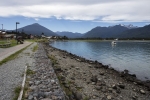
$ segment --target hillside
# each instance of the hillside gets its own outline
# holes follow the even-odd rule
[[[123,32],[117,37],[124,38],[150,38],[150,25],[146,25],[148,26],[140,27],[141,28],[131,29]]]
[[[119,25],[114,25],[116,26],[106,27],[98,27],[94,28],[88,32],[84,34],[83,38],[116,38],[123,32],[130,29],[127,29],[129,28]]]
[[[24,27],[18,29],[19,32],[23,32],[22,31],[26,33],[27,34],[40,35],[43,33],[45,34],[43,35],[50,36],[59,36],[57,34],[52,31],[48,29],[43,26],[42,26],[37,23],[33,23],[35,24],[28,25]]]
[[[76,33],[64,31],[62,32],[54,32],[57,34],[61,36],[67,36],[69,38],[79,38],[84,35],[80,33]]]

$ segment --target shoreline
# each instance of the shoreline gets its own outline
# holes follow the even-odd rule
[[[65,83],[65,85],[68,85],[67,88],[72,91],[73,90],[76,88],[74,85],[75,82],[77,84],[75,85],[79,85],[78,83],[82,82],[83,84],[79,84],[82,85],[84,84],[85,86],[78,86],[81,88],[82,87],[80,95],[81,96],[85,98],[86,97],[92,98],[92,100],[100,100],[103,98],[109,99],[110,100],[114,98],[118,98],[122,99],[117,95],[123,95],[122,92],[126,94],[126,96],[122,96],[123,98],[130,99],[132,98],[140,100],[140,95],[142,99],[143,97],[144,99],[145,95],[150,95],[150,81],[142,81],[138,79],[137,79],[135,74],[129,74],[127,69],[121,72],[118,71],[113,68],[111,68],[107,65],[103,65],[103,64],[97,61],[88,60],[84,58],[71,53],[69,53],[66,51],[55,48],[49,45],[49,43],[46,43],[44,47],[48,55],[52,55],[55,56],[58,61],[58,66],[60,67],[56,69],[54,64],[54,68],[58,76],[56,77],[63,77],[64,75],[66,79],[65,80],[69,81],[71,83],[69,85]],[[88,88],[92,91],[91,87],[95,91],[94,93],[91,97],[90,93],[86,93],[85,90],[89,90],[88,89],[84,89],[85,87]],[[132,97],[127,96],[129,95],[126,91],[130,92],[129,91],[134,94],[137,94],[138,92],[138,98],[137,95],[133,95],[136,97],[130,96]],[[103,93],[103,96],[101,97],[96,96],[99,94],[94,94],[97,92],[98,92],[102,95]],[[79,73],[83,77],[78,76]],[[134,87],[134,89],[130,89],[130,87]],[[64,80],[62,82],[60,79],[60,83],[64,82]],[[103,90],[107,90],[105,92],[101,91]],[[64,66],[64,62],[68,64],[66,64]],[[118,96],[114,97],[114,94]],[[80,67],[78,67],[78,66],[83,65]],[[66,73],[67,70],[67,75],[65,75]],[[148,100],[146,97],[145,100]],[[74,87],[73,89],[71,87]],[[83,69],[81,68],[82,67],[83,67]],[[100,85],[97,84],[99,83]],[[118,89],[113,89],[116,88]],[[84,66],[85,64],[85,68]],[[109,90],[110,88],[110,92]]]
[[[148,46],[150,42],[150,41],[146,41],[130,40],[119,40],[115,42],[118,44],[113,45],[111,42],[114,40],[70,40],[62,41],[56,40],[59,42],[55,44],[54,40],[53,42],[52,40],[52,45],[53,47],[61,50],[65,50],[66,52],[74,54],[79,57],[84,58],[87,60],[93,61],[97,60],[98,62],[103,64],[104,65],[108,65],[108,66],[113,68],[117,71],[122,72],[125,70],[128,70],[128,73],[131,75],[136,75],[136,78],[141,81],[150,81],[150,75],[148,74],[149,72],[148,70],[149,62],[147,62],[149,57],[148,56],[148,52],[146,55],[146,53],[142,51],[144,47]],[[77,43],[89,43],[93,44],[99,42],[100,44],[104,44],[100,47],[94,47],[99,50],[96,51],[92,49],[94,48],[89,47],[87,48],[86,46],[86,53],[84,53],[84,48],[80,47],[82,48],[78,50],[78,48],[77,48],[72,51],[70,50],[73,50],[68,48],[72,47],[71,44],[72,43],[73,43],[75,47],[76,46],[75,42],[77,41]],[[127,50],[123,45],[130,45],[124,43],[129,43],[127,42],[134,43],[135,46],[137,42],[138,44],[139,42],[140,46],[140,50],[135,53],[134,51],[136,47],[134,48],[131,47],[132,45]],[[66,47],[65,45],[65,49],[63,46],[59,47],[57,46],[62,45],[61,41],[62,42],[68,45]],[[143,42],[145,42],[144,45],[146,44],[146,46],[142,46],[141,48],[141,45],[143,45],[142,41]],[[103,45],[105,44],[103,43],[107,43],[107,47]],[[105,51],[99,52],[101,49]],[[108,50],[107,52],[111,52],[107,54],[106,50]],[[148,50],[147,47],[145,51]],[[147,42],[149,43],[147,44],[146,42]],[[124,50],[123,50],[124,48],[126,49]],[[96,45],[99,46],[101,45]],[[88,53],[90,54],[85,54]],[[142,54],[145,53],[144,55]],[[110,41],[110,45],[109,43]],[[78,42],[79,41],[81,42]],[[92,43],[93,42],[95,43]],[[92,55],[93,54],[95,55]],[[98,57],[95,57],[96,56]],[[112,57],[114,58],[111,58]]]

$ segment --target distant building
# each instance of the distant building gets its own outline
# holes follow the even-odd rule
[[[3,38],[6,33],[7,32],[0,31],[0,39]]]
[[[0,31],[0,39],[5,38],[12,38],[16,35],[14,34],[6,34],[8,33],[4,31]]]

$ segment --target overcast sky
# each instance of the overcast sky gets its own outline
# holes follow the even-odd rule
[[[44,26],[52,30],[53,31],[67,31],[80,32],[84,33],[84,32],[88,31],[94,27],[99,26],[107,26],[111,25],[124,23],[125,24],[133,24],[137,26],[142,26],[146,25],[150,23],[150,0],[0,0],[0,23],[5,25],[5,29],[11,29],[15,28],[13,24],[17,21],[20,21],[20,25],[17,27],[21,27],[29,24],[36,23],[42,24]],[[82,24],[82,29],[81,27]]]

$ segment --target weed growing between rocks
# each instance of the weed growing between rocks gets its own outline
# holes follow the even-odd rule
[[[27,97],[28,91],[30,91],[29,86],[29,80],[31,79],[27,78],[25,84],[23,92],[22,100],[25,100]],[[26,75],[29,76],[35,74],[35,72],[29,68],[29,65],[28,68],[26,72]]]
[[[62,76],[58,73],[61,71],[62,71],[60,66],[59,65],[59,64],[55,56],[53,55],[48,55],[49,58],[52,62],[53,69],[54,69],[60,84],[61,88],[65,91],[66,95],[67,96],[69,96],[65,98],[67,99],[68,97],[68,100],[71,98],[73,98],[72,95],[73,97],[73,92],[71,91],[69,87],[70,87],[71,83],[70,81],[66,82],[65,82],[66,80],[65,81],[65,77]]]
[[[29,91],[29,87],[28,89],[29,85],[28,81],[26,81],[23,92],[22,100],[26,100],[24,99],[27,98],[27,92]]]
[[[34,52],[38,49],[38,45],[37,45],[33,47],[32,51]]]
[[[19,85],[17,88],[16,86],[14,93],[15,91],[15,98],[14,96],[13,100],[17,100],[19,96],[21,89],[21,87]]]
[[[34,71],[28,68],[26,73],[27,75],[31,75],[35,73]]]
[[[55,56],[51,55],[48,55],[49,58],[52,62],[52,66],[57,65],[55,64],[59,64],[58,63],[56,59]]]
[[[84,100],[90,100],[90,98],[89,97],[85,97],[85,98],[82,99]]]

